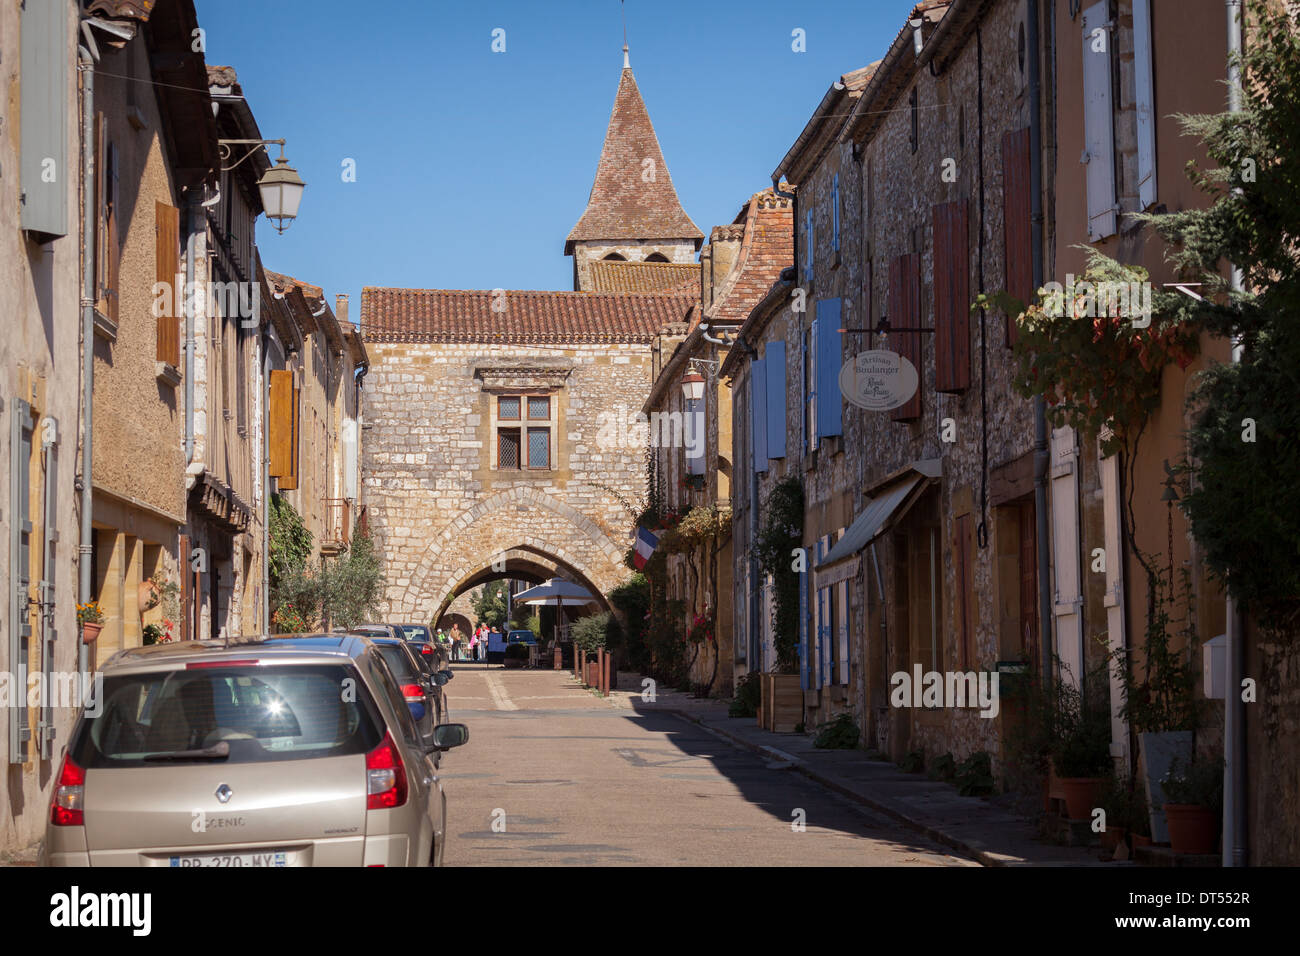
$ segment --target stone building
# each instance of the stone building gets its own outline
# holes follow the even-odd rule
[[[490,579],[566,577],[603,594],[627,577],[628,528],[646,489],[644,430],[635,419],[653,382],[655,350],[664,327],[683,322],[698,298],[698,268],[690,261],[703,236],[680,206],[632,72],[625,63],[590,199],[564,248],[574,259],[574,291],[474,291],[364,288],[361,307],[362,330],[372,361],[366,389],[362,495],[388,577],[384,615],[388,620],[437,621],[455,597]]]
[[[0,100],[7,105],[0,123],[0,356],[0,526],[5,540],[0,550],[0,753],[0,856],[33,843],[43,834],[60,752],[77,711],[74,706],[27,706],[27,678],[77,671],[79,639],[76,612],[78,593],[77,551],[81,510],[75,484],[79,470],[82,294],[80,204],[83,179],[78,145],[82,113],[76,61],[77,3],[67,2],[0,6]],[[54,179],[41,176],[47,159],[56,163]]]
[[[735,349],[723,372],[733,378],[737,420],[751,422],[737,465],[738,529],[736,555],[744,555],[761,524],[766,500],[777,482],[793,475],[803,487],[806,563],[798,639],[805,719],[810,727],[842,711],[852,714],[866,741],[898,758],[913,748],[934,755],[999,749],[999,722],[969,707],[891,707],[892,676],[901,672],[992,672],[1000,661],[1035,662],[1037,590],[1026,582],[1035,550],[1031,489],[1019,479],[1035,438],[1030,403],[1014,395],[1003,317],[971,317],[969,306],[980,289],[997,290],[1026,262],[1008,259],[1003,209],[1015,202],[1002,157],[1028,126],[1025,59],[1018,49],[1023,3],[919,3],[879,64],[839,77],[773,175],[795,194],[795,253],[789,286],[779,287],[750,315],[740,337],[758,352],[754,362]],[[869,411],[844,401],[839,382],[844,362],[872,348],[896,350],[915,366],[920,380],[911,400],[891,411]],[[771,666],[770,591],[753,566],[737,565],[737,607],[748,607],[749,647],[763,666]],[[885,318],[897,330],[884,338],[873,329]]]
[[[648,421],[657,488],[663,489],[659,509],[686,517],[697,509],[717,511],[720,533],[672,552],[666,559],[666,600],[681,601],[684,608],[683,632],[689,634],[697,618],[712,622],[714,646],[700,645],[694,657],[690,681],[725,697],[733,691],[735,664],[746,659],[734,646],[732,502],[733,408],[718,372],[727,359],[740,324],[767,293],[790,258],[792,246],[791,202],[767,189],[752,195],[731,224],[715,227],[701,253],[701,307],[692,311],[687,333],[664,360],[642,410]],[[699,400],[688,399],[682,385],[692,375],[703,394]]]

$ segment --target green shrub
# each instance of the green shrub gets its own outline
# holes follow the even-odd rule
[[[814,742],[815,747],[825,749],[856,749],[860,738],[860,731],[849,713],[843,713],[836,716],[830,721],[820,724]]]
[[[916,749],[909,752],[898,765],[903,772],[910,773],[917,773],[922,771],[925,765],[923,749]]]
[[[728,713],[730,717],[742,718],[747,717],[756,717],[761,701],[761,685],[760,674],[756,672],[749,672],[739,678],[736,684],[736,696],[729,706]]]
[[[956,764],[954,756],[950,751],[936,758],[931,762],[927,775],[933,780],[951,781],[956,773]]]
[[[973,753],[955,769],[954,780],[962,796],[982,796],[992,794],[995,788],[995,781],[992,773],[990,753],[984,751],[978,751]]]
[[[1175,757],[1165,778],[1162,782],[1162,787],[1168,803],[1200,806],[1210,808],[1217,816],[1222,813],[1224,760],[1220,757],[1194,759],[1188,763],[1183,762],[1179,757]]]

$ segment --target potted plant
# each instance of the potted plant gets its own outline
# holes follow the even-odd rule
[[[77,618],[82,634],[83,643],[89,644],[97,640],[103,626],[104,616],[102,608],[96,600],[77,605]]]
[[[164,628],[159,624],[149,624],[144,626],[142,633],[142,642],[146,647],[166,640]]]
[[[1134,826],[1139,817],[1146,814],[1145,800],[1141,789],[1133,779],[1112,775],[1109,779],[1100,802],[1105,814],[1101,842],[1104,849],[1114,851]]]
[[[525,667],[528,661],[529,655],[528,646],[522,643],[516,643],[507,645],[504,654],[504,667],[508,669],[516,669]]]
[[[1144,555],[1151,590],[1143,645],[1144,671],[1140,680],[1135,676],[1133,660],[1121,657],[1124,701],[1121,715],[1131,723],[1139,744],[1138,753],[1150,816],[1149,832],[1159,844],[1169,840],[1163,808],[1167,797],[1161,785],[1176,760],[1186,764],[1191,758],[1198,715],[1195,688],[1197,676],[1191,657],[1196,635],[1185,607],[1190,587],[1186,569],[1182,569],[1183,601],[1177,602],[1170,572],[1160,570],[1155,556]],[[1185,648],[1175,651],[1171,646],[1173,633],[1183,633]],[[1177,603],[1183,607],[1181,618],[1174,618]]]
[[[1096,805],[1104,779],[1111,772],[1110,739],[1111,733],[1109,712],[1096,688],[1105,686],[1096,672],[1087,674],[1083,691],[1063,677],[1057,681],[1056,739],[1052,753],[1052,763],[1062,789],[1068,817],[1073,820],[1087,819]]]
[[[1176,757],[1162,783],[1162,788],[1168,801],[1163,805],[1171,846],[1175,853],[1196,854],[1209,854],[1215,851],[1218,841],[1218,827],[1222,813],[1223,759],[1217,756],[1184,761]]]

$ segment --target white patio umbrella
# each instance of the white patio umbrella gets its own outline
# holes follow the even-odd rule
[[[541,584],[520,592],[514,598],[517,602],[534,605],[553,605],[560,609],[558,617],[563,618],[562,609],[567,603],[569,607],[593,603],[596,599],[589,590],[571,582],[556,578],[552,578]],[[557,619],[557,632],[560,623]]]

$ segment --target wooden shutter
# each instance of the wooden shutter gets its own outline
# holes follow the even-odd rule
[[[920,256],[913,253],[897,257],[890,263],[890,276],[888,318],[891,325],[907,328],[920,328]],[[924,380],[920,334],[911,332],[890,332],[891,347],[904,357],[909,359],[917,369],[919,380],[916,393],[909,401],[891,413],[892,421],[911,421],[921,417],[921,396]]]
[[[1039,665],[1038,646],[1037,536],[1035,506],[1032,500],[1024,503],[1017,509],[1019,517],[1019,625],[1022,659],[1030,661],[1036,674]]]
[[[752,432],[754,439],[754,471],[759,472],[766,472],[768,468],[769,453],[767,411],[767,362],[763,359],[754,359],[751,364],[751,405]]]
[[[1004,234],[1005,290],[1028,305],[1034,293],[1032,267],[1030,157],[1029,128],[1004,133],[1002,142]],[[1013,346],[1017,338],[1016,315],[1007,315],[1005,341],[1007,346]]]
[[[180,351],[179,318],[176,314],[175,305],[177,298],[175,286],[179,262],[179,209],[166,203],[155,202],[156,263],[155,278],[167,291],[166,304],[157,318],[157,360],[178,368]]]
[[[767,441],[769,459],[780,459],[786,457],[786,389],[787,385],[786,354],[786,345],[784,341],[774,341],[767,344],[765,352]]]
[[[816,417],[818,438],[837,436],[842,434],[842,401],[838,378],[842,363],[841,300],[836,298],[820,300],[816,303],[816,356],[817,404]]]
[[[294,387],[292,370],[271,370],[268,427],[270,461],[269,474],[278,479],[278,487],[282,490],[292,490],[297,488],[298,398],[299,389]]]
[[[104,178],[106,201],[106,224],[105,237],[106,251],[105,292],[108,310],[107,315],[116,324],[119,319],[119,279],[120,257],[119,231],[120,225],[119,180],[119,154],[114,144],[107,143],[104,151],[106,164]]]
[[[936,392],[960,392],[970,387],[970,310],[968,235],[968,204],[965,199],[933,206],[934,281]]]
[[[39,586],[39,595],[42,603],[39,611],[41,668],[48,688],[53,688],[54,659],[58,641],[55,619],[57,600],[56,584],[59,513],[58,491],[59,425],[57,419],[46,418],[50,428],[41,438],[44,461],[42,575]],[[53,743],[56,732],[54,700],[51,693],[46,695],[38,714],[36,739],[39,756],[47,760],[54,757]]]
[[[1155,157],[1156,133],[1153,73],[1152,21],[1151,0],[1133,0],[1133,28],[1135,99],[1137,118],[1138,172],[1140,207],[1145,210],[1156,202],[1157,190]]]
[[[1062,678],[1077,687],[1081,686],[1084,666],[1084,641],[1081,615],[1083,604],[1081,584],[1078,455],[1077,435],[1072,427],[1052,429],[1050,443],[1051,459],[1050,482],[1050,496],[1055,602],[1054,612],[1057,655],[1062,666]]]
[[[30,518],[30,473],[32,442],[31,405],[20,399],[12,399],[10,423],[10,497],[8,514],[9,569],[8,664],[17,694],[22,694],[27,686],[30,628],[29,601],[31,536],[33,528]],[[23,698],[18,698],[8,709],[8,759],[11,764],[22,764],[28,761],[28,742],[31,737],[29,714]]]
[[[105,292],[107,281],[107,231],[105,174],[106,150],[105,118],[103,112],[96,112],[94,120],[94,172],[94,231],[93,244],[96,309],[101,315],[108,316],[109,308]]]
[[[1099,0],[1082,14],[1082,65],[1084,96],[1084,108],[1086,184],[1089,241],[1098,241],[1116,232],[1116,212],[1111,74],[1111,52],[1114,35],[1105,25],[1108,21],[1109,0]]]
[[[959,644],[958,652],[962,670],[972,670],[976,668],[975,621],[975,602],[973,575],[973,520],[970,512],[954,518],[954,544],[953,548],[956,598],[954,609],[956,620]]]

